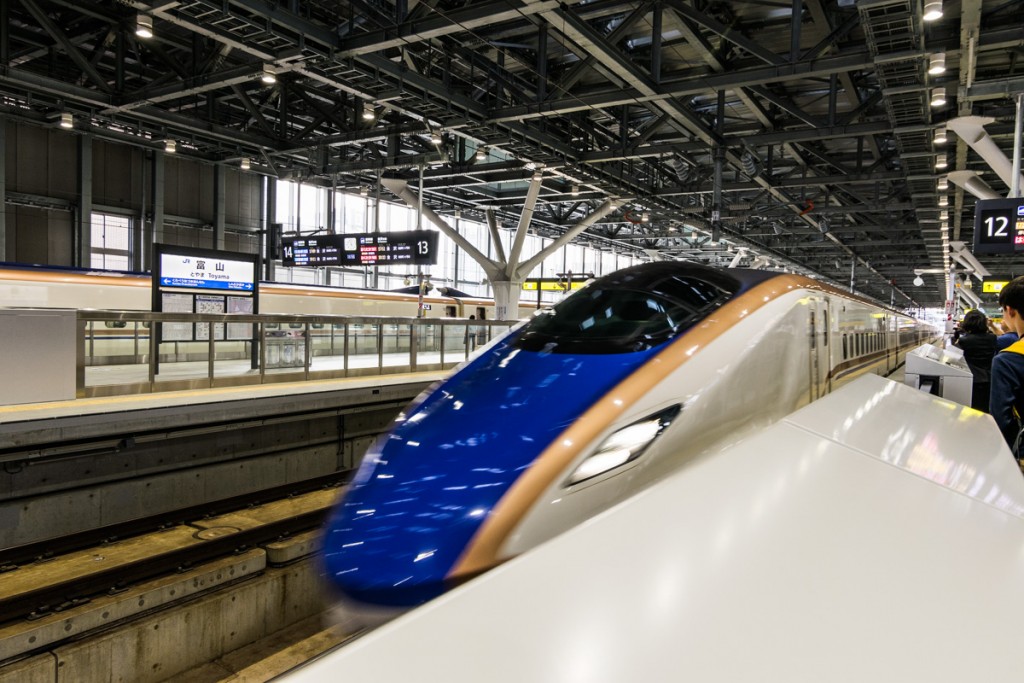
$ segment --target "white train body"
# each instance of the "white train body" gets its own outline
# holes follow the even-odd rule
[[[339,505],[325,541],[327,575],[354,601],[391,607],[416,604],[556,536],[669,475],[686,468],[866,373],[887,374],[901,363],[907,351],[937,335],[937,331],[899,313],[802,277],[738,271],[719,271],[683,264],[648,264],[606,276],[491,346],[401,415],[388,437],[369,453],[352,488]],[[674,280],[677,293],[690,286],[722,289],[664,337],[644,337],[642,332],[666,314],[652,298],[636,316],[626,311],[648,292],[664,294],[666,280]],[[573,321],[564,337],[551,331],[560,319]],[[603,325],[615,333],[590,334]]]

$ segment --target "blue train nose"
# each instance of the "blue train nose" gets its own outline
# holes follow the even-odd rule
[[[439,386],[367,454],[354,482],[334,514],[325,537],[325,562],[328,576],[341,591],[360,602],[392,606],[415,606],[445,591],[447,576],[497,502],[551,441],[599,397],[646,360],[656,349],[636,353],[574,355],[531,352],[515,348],[505,341]]]

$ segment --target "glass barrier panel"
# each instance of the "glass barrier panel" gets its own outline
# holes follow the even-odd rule
[[[290,324],[276,326],[273,330],[270,325],[265,325],[264,342],[265,363],[264,370],[265,374],[278,374],[304,371],[306,355],[306,332],[302,324],[297,328]]]
[[[404,324],[386,323],[384,327],[383,341],[384,345],[382,360],[382,367],[411,367],[411,336],[412,324]]]
[[[348,369],[353,370],[359,370],[372,367],[379,367],[378,355],[380,351],[379,336],[381,325],[377,324],[350,324],[349,329],[349,348]]]
[[[437,364],[441,362],[441,323],[425,322],[416,326],[417,332],[416,365],[420,366]]]

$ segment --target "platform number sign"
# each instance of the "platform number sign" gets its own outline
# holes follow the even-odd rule
[[[335,235],[320,235],[301,237],[283,237],[282,242],[282,265],[287,266],[375,266],[398,264],[411,265],[434,265],[437,261],[439,232],[434,231],[413,231]]]
[[[991,254],[1024,252],[1024,199],[997,199],[977,201],[975,211],[974,234],[974,254]]]

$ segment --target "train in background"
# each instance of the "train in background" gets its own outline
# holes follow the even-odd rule
[[[939,337],[939,330],[900,313],[804,277],[748,270],[722,270],[679,262],[657,262],[628,268],[602,277],[498,339],[410,405],[368,454],[330,518],[324,541],[324,569],[341,602],[370,619],[408,609],[561,533],[673,473],[692,466],[865,373],[888,374],[902,362],[907,351]]]
[[[0,306],[21,307],[122,310],[151,310],[151,276],[143,274],[6,264],[0,266]],[[283,283],[260,282],[260,313],[296,315],[342,315],[416,317],[418,297],[414,294]],[[494,300],[474,297],[428,295],[423,300],[430,308],[424,312],[427,317],[469,317],[494,319]],[[523,317],[530,315],[534,307],[524,306],[519,310]]]

